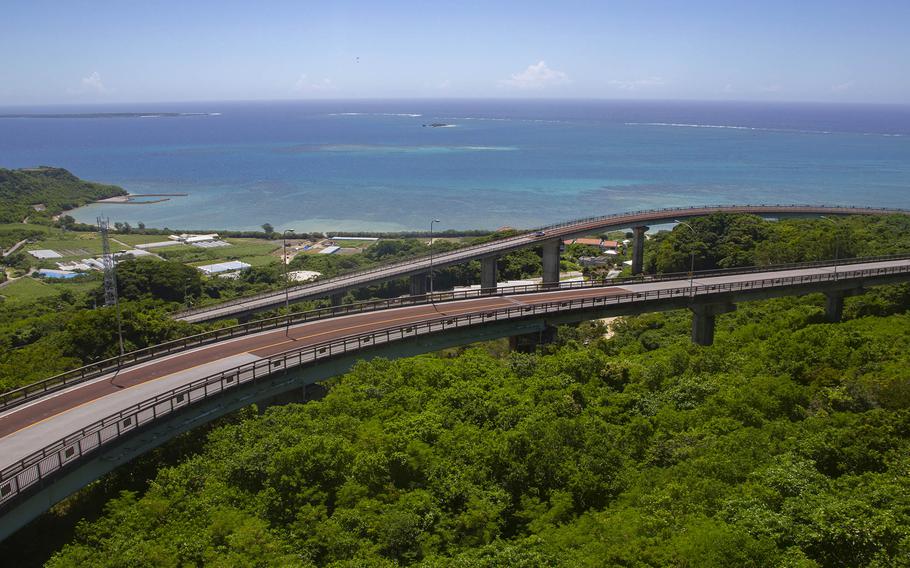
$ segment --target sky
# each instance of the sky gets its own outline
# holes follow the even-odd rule
[[[2,0],[2,32],[0,36],[0,105],[190,101],[367,98],[525,98],[652,99],[910,103],[910,0],[598,0],[368,1],[94,0]]]

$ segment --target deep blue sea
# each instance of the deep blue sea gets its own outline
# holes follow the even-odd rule
[[[584,101],[434,101],[229,102],[0,108],[0,114],[65,113],[140,113],[129,117],[0,118],[0,167],[61,166],[86,179],[121,185],[133,193],[189,193],[163,203],[140,205],[94,205],[75,211],[77,219],[92,223],[97,215],[150,226],[191,229],[255,229],[267,221],[279,229],[335,231],[424,229],[435,216],[443,228],[531,227],[584,216],[656,207],[721,203],[820,203],[910,207],[910,106]],[[188,113],[164,117],[156,113]],[[446,127],[423,126],[442,122]]]

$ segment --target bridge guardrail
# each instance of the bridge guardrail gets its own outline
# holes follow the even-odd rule
[[[461,327],[468,327],[494,321],[514,320],[550,313],[566,312],[620,304],[684,297],[708,296],[714,294],[855,279],[886,275],[910,273],[910,265],[796,276],[701,286],[688,286],[659,290],[589,298],[560,300],[551,302],[486,310],[477,313],[445,316],[422,322],[394,326],[366,333],[356,334],[320,344],[304,347],[226,370],[174,388],[108,416],[48,445],[0,471],[0,512],[25,491],[114,440],[130,434],[160,417],[176,412],[192,404],[271,374],[356,351],[368,347]]]
[[[457,261],[464,257],[471,258],[482,253],[484,248],[498,249],[502,244],[526,239],[529,234],[540,230],[549,231],[573,227],[582,228],[586,225],[621,218],[629,218],[632,223],[636,218],[649,215],[676,212],[680,213],[699,211],[708,214],[722,210],[741,209],[745,213],[749,209],[766,209],[765,213],[771,213],[776,208],[788,213],[798,212],[799,209],[823,210],[827,213],[836,214],[847,214],[861,211],[906,213],[910,211],[896,208],[880,208],[800,204],[786,205],[778,204],[772,205],[752,204],[748,205],[717,204],[700,206],[650,209],[597,216],[540,227],[523,232],[519,235],[467,247],[442,254],[450,255],[452,261]],[[429,259],[431,254],[424,254],[405,260],[323,280],[289,289],[292,294],[332,284],[344,284],[378,272],[403,268]],[[207,313],[229,307],[275,297],[279,292],[266,292],[174,314],[176,318]],[[542,242],[554,236],[549,235],[538,239]],[[649,219],[640,219],[642,223]]]
[[[143,348],[86,365],[0,394],[0,412],[4,411],[61,389],[94,379],[110,372],[130,367],[158,357],[174,354],[227,339],[333,317],[428,303],[464,300],[484,296],[510,295],[580,288],[594,288],[624,285],[635,283],[673,280],[688,277],[688,272],[645,276],[636,276],[580,282],[563,282],[557,287],[540,283],[502,287],[492,290],[473,289],[469,290],[437,292],[432,295],[408,296],[383,300],[369,301],[278,316],[196,334]],[[700,278],[716,276],[842,265],[892,260],[910,259],[910,253],[892,255],[841,259],[837,261],[815,261],[767,266],[699,271],[693,275]]]

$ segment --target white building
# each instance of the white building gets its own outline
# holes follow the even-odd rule
[[[62,255],[57,252],[53,250],[45,249],[38,249],[36,250],[29,251],[29,253],[36,258],[43,260],[58,258],[62,258]]]
[[[251,265],[240,261],[226,261],[228,262],[218,263],[208,265],[198,266],[197,268],[205,274],[210,275],[216,274],[224,272],[245,270],[251,267]]]

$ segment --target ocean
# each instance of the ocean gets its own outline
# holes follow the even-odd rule
[[[76,219],[92,223],[98,214],[133,224],[184,229],[257,229],[264,223],[300,231],[389,231],[426,229],[433,218],[441,219],[436,229],[493,229],[501,226],[532,227],[580,217],[648,208],[723,203],[810,203],[910,207],[910,106],[688,102],[472,100],[385,101],[332,101],[184,103],[0,108],[0,167],[61,166],[88,180],[117,184],[136,194],[187,193],[155,204],[95,204],[74,211]]]

